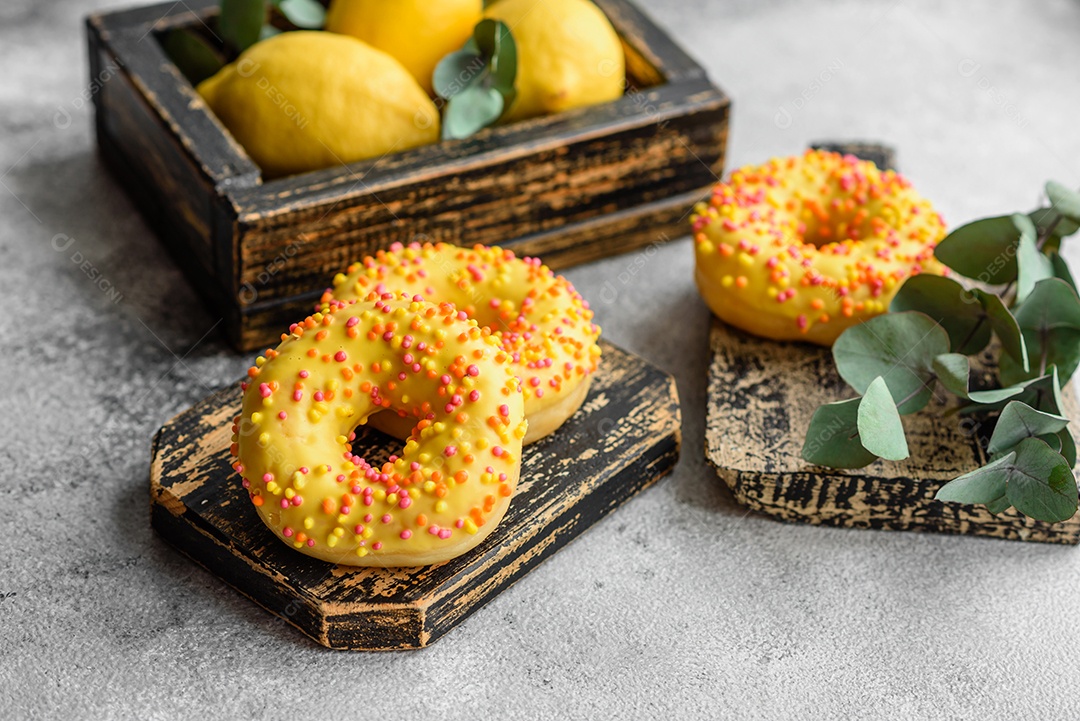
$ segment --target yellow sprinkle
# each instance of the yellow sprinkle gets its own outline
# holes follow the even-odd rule
[[[280,488],[275,481],[271,481],[267,483],[266,488],[268,491],[278,496]]]
[[[270,433],[264,432],[259,435],[258,441],[259,445],[264,447],[269,445],[270,439]]]
[[[472,519],[466,519],[463,525],[463,529],[468,533],[472,535],[477,534],[478,528],[475,523]]]
[[[286,498],[291,500],[296,494],[295,490],[292,488],[285,488],[284,494]]]
[[[254,412],[251,416],[252,423],[257,424],[261,422],[263,418],[262,413],[258,412]]]
[[[726,288],[730,288],[734,283],[734,277],[730,275],[724,275],[721,279],[721,285]]]
[[[262,356],[260,356],[256,358],[255,365],[260,368],[265,364],[267,359]]]
[[[303,520],[303,525],[305,529],[309,530],[313,527],[315,522],[313,518],[309,516]]]
[[[356,549],[356,555],[359,557],[365,557],[368,553],[368,549],[365,547],[360,547]]]
[[[441,513],[445,512],[448,506],[446,501],[441,500],[435,503],[434,509],[437,513]]]
[[[337,527],[332,532],[334,536],[339,537],[339,538],[344,536],[345,532],[344,528],[338,527]]]

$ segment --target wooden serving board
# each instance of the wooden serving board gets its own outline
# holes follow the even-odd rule
[[[262,524],[229,464],[230,423],[242,403],[238,383],[209,397],[165,424],[154,438],[150,473],[152,525],[163,538],[270,612],[282,618],[325,647],[355,650],[387,650],[417,648],[429,645],[625,501],[672,470],[680,453],[680,412],[674,379],[649,363],[603,341],[603,357],[583,407],[553,435],[525,448],[521,482],[503,521],[482,544],[465,555],[442,564],[417,568],[358,568],[335,565],[304,556],[285,546]],[[382,462],[401,442],[369,429],[354,444],[357,454]]]
[[[911,456],[903,462],[878,461],[862,469],[847,471],[814,466],[801,459],[801,449],[812,415],[819,405],[856,396],[836,372],[830,349],[801,343],[781,343],[753,337],[714,318],[710,335],[710,361],[707,392],[706,455],[739,503],[779,520],[859,528],[955,533],[1028,541],[1068,544],[1080,543],[1080,515],[1060,524],[1047,524],[1022,516],[1012,509],[995,517],[984,508],[932,500],[938,489],[948,481],[987,462],[986,449],[994,422],[979,416],[942,416],[942,412],[959,401],[938,391],[927,410],[903,418]],[[984,387],[991,385],[991,354],[986,353],[972,383]],[[1062,391],[1066,414],[1073,419],[1079,415],[1075,393],[1069,385]]]

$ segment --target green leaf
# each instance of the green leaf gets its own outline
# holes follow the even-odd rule
[[[1056,366],[1060,378],[1067,382],[1080,364],[1080,301],[1075,290],[1065,281],[1055,278],[1040,281],[1026,300],[1016,308],[1015,317],[1021,329],[1030,358],[1030,368],[1026,371],[1004,355],[1001,360],[999,374],[1003,385],[1012,385],[1035,376],[1044,375],[1050,366]]]
[[[162,45],[166,53],[192,85],[196,85],[214,74],[224,66],[224,60],[212,46],[198,34],[185,29],[177,29],[169,32],[162,38]]]
[[[442,58],[437,65],[433,74],[433,88],[437,94],[445,99],[449,99],[457,95],[462,91],[481,82],[486,72],[486,61],[481,55],[464,50],[460,50],[449,54]]]
[[[1060,445],[1060,453],[1071,469],[1075,466],[1077,457],[1077,447],[1075,441],[1069,428],[1067,427],[1057,434]]]
[[[1058,415],[1046,413],[1035,409],[1021,402],[1013,401],[1008,403],[1000,415],[986,451],[993,455],[1003,452],[1016,446],[1024,439],[1047,434],[1055,434],[1068,424],[1068,419]]]
[[[1006,456],[958,477],[942,486],[935,495],[936,500],[969,504],[998,504],[1006,497],[1008,476],[1005,471],[1015,459],[1015,452],[1010,452]]]
[[[842,333],[833,346],[833,354],[840,376],[860,393],[865,393],[871,382],[879,376],[883,377],[893,398],[899,398],[898,409],[901,414],[912,413],[924,407],[930,400],[936,375],[932,367],[935,357],[949,352],[949,338],[944,329],[927,315],[915,312],[884,314],[849,328]]]
[[[1060,242],[1061,238],[1073,235],[1080,229],[1080,224],[1060,215],[1052,208],[1041,208],[1028,214],[1031,219],[1036,225],[1038,237],[1047,237],[1054,241],[1054,248]]]
[[[503,96],[495,89],[476,86],[465,89],[447,102],[443,123],[443,139],[459,139],[468,137],[496,121],[504,111]]]
[[[1033,290],[1037,282],[1054,276],[1053,267],[1049,259],[1038,248],[1036,244],[1036,229],[1034,224],[1026,214],[1013,214],[1012,219],[1021,235],[1017,249],[1017,256],[1018,274],[1016,298],[1017,303],[1023,302]]]
[[[998,515],[1012,507],[1011,502],[1004,496],[986,504],[987,510],[994,515]]]
[[[949,353],[937,356],[933,361],[933,369],[938,379],[947,390],[962,398],[968,398],[969,380],[970,369],[968,356],[960,353]]]
[[[1080,194],[1061,183],[1054,181],[1049,181],[1045,187],[1047,195],[1055,211],[1074,222],[1080,223]]]
[[[954,230],[935,247],[935,255],[940,261],[962,275],[990,284],[1003,284],[1015,280],[1017,275],[1016,246],[1019,239],[1019,232],[1010,215],[975,220]]]
[[[1004,351],[1023,368],[1027,369],[1029,365],[1028,351],[1019,325],[1015,317],[998,295],[979,289],[975,289],[971,292],[978,298],[991,326],[1001,342]]]
[[[950,278],[925,273],[909,277],[900,288],[890,304],[890,312],[918,311],[927,315],[941,325],[949,336],[951,350],[969,355],[979,352],[989,343],[992,333],[992,328],[978,296],[964,288],[959,282]]]
[[[326,16],[326,8],[315,0],[273,0],[275,5],[288,21],[298,28],[313,30],[324,28]]]
[[[909,456],[909,452],[903,426],[893,398],[883,377],[879,377],[872,381],[858,406],[857,413],[857,426],[860,442],[867,451],[887,460],[903,460]]]
[[[985,503],[995,514],[1007,507],[1002,500],[1002,496],[1020,512],[1038,520],[1049,522],[1059,522],[1072,517],[1076,513],[1078,499],[1076,482],[1065,460],[1042,441],[1034,438],[1028,438],[1021,441],[1016,449],[989,464],[945,484],[935,496],[938,500],[965,503]]]
[[[508,25],[501,21],[492,19],[486,19],[475,25],[473,37],[476,43],[485,56],[491,59],[490,68],[493,86],[502,90],[513,91],[517,68],[517,54],[516,45]]]
[[[283,32],[271,24],[267,23],[261,28],[259,40],[265,40],[280,34]]]
[[[1059,522],[1067,520],[1075,514],[1078,504],[1078,492],[1075,478],[1065,459],[1040,440],[1029,438],[1020,442],[1015,453],[1015,458],[1007,473],[1007,498],[1017,510],[1035,519],[1047,522]]]
[[[970,392],[968,396],[975,405],[964,409],[965,412],[978,411],[990,411],[1000,409],[1010,400],[1020,401],[1036,409],[1061,416],[1063,405],[1060,393],[1060,384],[1056,368],[1052,368],[1050,373],[1038,378],[1000,389]]]
[[[802,450],[802,458],[808,462],[827,467],[847,469],[861,468],[877,460],[877,456],[865,449],[859,440],[858,427],[858,409],[861,404],[861,397],[822,405],[813,414]]]
[[[1075,290],[1077,290],[1077,285],[1065,260],[1058,252],[1054,252],[1049,255],[1054,272],[1054,276],[1066,282]]]
[[[218,20],[218,30],[225,42],[237,53],[242,52],[259,40],[261,31],[267,16],[265,0],[221,0],[221,8]]]

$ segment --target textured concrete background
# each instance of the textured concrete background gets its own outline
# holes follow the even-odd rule
[[[744,515],[702,460],[707,312],[691,286],[691,251],[685,239],[654,251],[646,270],[619,286],[627,303],[604,305],[595,296],[635,260],[623,257],[575,269],[568,275],[593,300],[606,337],[675,373],[684,402],[684,457],[675,474],[593,529],[427,651],[386,655],[335,653],[317,647],[163,544],[147,526],[147,471],[149,440],[160,423],[242,372],[249,360],[229,351],[213,331],[217,319],[202,307],[95,156],[88,107],[82,15],[106,4],[95,0],[5,0],[0,6],[0,270],[3,399],[0,425],[0,716],[81,718],[260,717],[286,718],[503,717],[587,718],[627,712],[637,717],[1077,718],[1080,558],[1076,549],[948,537],[796,527]],[[735,99],[730,151],[731,166],[797,151],[817,137],[883,139],[899,146],[901,166],[952,222],[1035,204],[1044,178],[1080,185],[1077,72],[1080,67],[1080,4],[1074,0],[985,3],[920,0],[807,3],[779,0],[652,0],[646,5]]]

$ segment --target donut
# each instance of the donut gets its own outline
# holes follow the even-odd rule
[[[588,304],[566,279],[554,273],[536,258],[516,258],[511,250],[477,245],[468,249],[442,243],[415,243],[405,246],[399,243],[350,265],[345,273],[336,275],[321,301],[356,299],[370,292],[401,291],[452,304],[489,331],[510,358],[515,372],[522,381],[526,414],[529,424],[526,445],[551,434],[582,405],[601,354],[597,341],[601,330],[592,322],[593,314]],[[372,420],[372,425],[400,438],[407,436],[414,421],[410,417],[383,413]]]
[[[850,155],[811,150],[800,156],[772,160],[762,165],[739,169],[713,188],[710,200],[697,204],[691,217],[696,259],[695,279],[700,293],[713,313],[726,323],[753,334],[776,340],[800,340],[828,346],[847,328],[884,312],[905,278],[920,273],[942,274],[944,270],[933,256],[934,247],[945,235],[945,223],[929,202],[920,196],[903,176]]]
[[[493,530],[506,511],[519,479],[522,445],[527,425],[520,382],[495,336],[448,303],[435,304],[405,293],[370,293],[362,300],[329,302],[325,309],[292,326],[280,345],[259,357],[245,380],[242,411],[234,420],[232,451],[242,483],[263,522],[284,542],[302,553],[325,561],[355,566],[415,566],[443,562],[476,546]],[[384,408],[403,412],[418,420],[403,449],[380,465],[352,453],[356,427]]]

